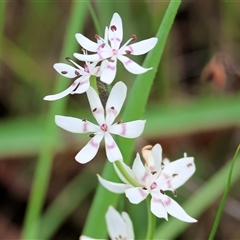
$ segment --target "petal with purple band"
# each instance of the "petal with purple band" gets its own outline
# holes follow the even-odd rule
[[[173,176],[169,182],[169,187],[175,189],[181,186],[182,185],[192,176],[196,169],[194,162],[194,158],[192,157],[186,157],[172,162],[165,166],[163,170],[162,171],[162,175],[171,177],[172,176]]]
[[[167,212],[174,217],[177,218],[182,221],[187,222],[197,222],[197,220],[189,216],[178,203],[166,195],[162,195],[162,201]]]
[[[117,60],[116,58],[112,58],[112,60],[108,61],[108,63],[104,70],[102,72],[100,79],[101,81],[107,84],[111,84],[113,81],[116,75],[117,66],[116,63],[117,65]]]
[[[121,18],[118,13],[114,13],[110,23],[109,30],[108,32],[109,40],[111,43],[112,48],[117,49],[119,49],[119,47],[122,41],[123,35],[122,21]]]
[[[80,70],[69,65],[64,63],[57,63],[53,65],[54,69],[60,74],[65,77],[69,78],[73,78],[79,76],[76,73],[76,71],[80,73]]]
[[[140,181],[144,187],[146,180],[147,176],[148,178],[146,171],[146,170],[142,162],[138,153],[137,153],[136,157],[133,163],[132,169],[135,175],[139,182]]]
[[[86,91],[88,99],[92,113],[99,125],[101,125],[105,122],[104,109],[102,105],[101,101],[96,91],[90,86],[87,92]]]
[[[161,200],[162,199],[159,199],[152,197],[150,206],[151,210],[152,213],[159,218],[166,218],[164,219],[168,220],[168,217],[166,209],[165,209],[163,204]]]
[[[81,46],[83,48],[87,50],[87,51],[96,52],[97,52],[98,46],[98,44],[94,42],[82,35],[82,34],[79,33],[75,35],[76,38],[78,42]]]
[[[99,126],[96,125],[86,120],[82,120],[77,118],[71,117],[69,117],[57,115],[55,117],[55,123],[60,127],[70,132],[77,133],[83,133],[94,132],[99,131]]]
[[[65,90],[57,94],[49,95],[45,96],[43,99],[48,101],[52,101],[60,99],[70,94],[76,87],[79,81],[79,79],[77,79],[72,85]]]
[[[141,187],[134,187],[130,188],[126,190],[125,189],[125,194],[127,198],[128,198],[131,203],[136,204],[137,204],[141,202],[148,196],[149,192],[146,190],[145,190]]]
[[[84,164],[90,161],[94,158],[98,151],[100,144],[101,141],[103,137],[103,134],[97,134],[81,149],[75,157],[76,161],[78,161],[80,163]]]
[[[80,77],[80,81],[78,87],[71,93],[74,94],[80,94],[86,92],[90,86],[90,80],[89,82],[90,75],[84,75]]]
[[[107,157],[110,162],[113,162],[117,160],[123,160],[122,154],[121,153],[116,143],[111,135],[107,132],[105,134],[105,145],[106,153]]]
[[[124,83],[120,81],[121,82],[117,82],[113,87],[108,98],[106,105],[106,123],[109,125],[111,125],[118,115],[121,109],[126,98],[127,90],[127,88],[125,84]]]
[[[140,55],[144,54],[148,52],[153,48],[154,48],[158,40],[158,39],[154,37],[152,38],[148,38],[150,39],[143,40],[139,42],[131,44],[125,47],[124,48],[123,52],[125,53],[127,50],[127,52],[130,51],[130,54],[133,55]]]
[[[100,183],[107,189],[112,192],[117,193],[123,193],[131,186],[126,184],[120,183],[115,183],[104,179],[99,175],[97,175],[98,178]]]
[[[134,121],[125,123],[121,123],[112,125],[109,129],[109,132],[113,134],[119,135],[126,138],[134,138],[139,137],[142,133],[143,132],[146,121],[147,120],[138,120]]]
[[[153,68],[144,68],[140,66],[140,65],[133,61],[129,58],[125,56],[121,55],[119,55],[118,58],[123,64],[126,69],[130,72],[134,74],[141,74],[146,72],[152,69]]]

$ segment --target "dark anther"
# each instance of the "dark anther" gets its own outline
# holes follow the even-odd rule
[[[110,59],[109,62],[115,62],[115,60],[114,59]]]
[[[171,175],[173,176],[171,177],[175,177],[179,175],[175,173]]]
[[[96,135],[94,134],[90,134],[89,137],[92,138]]]
[[[132,40],[133,41],[137,39],[136,35],[133,35],[131,36]]]
[[[98,108],[95,108],[91,111],[95,112],[97,109]]]
[[[118,28],[114,25],[113,25],[109,28],[113,31],[116,31],[117,29]]]
[[[145,190],[147,190],[147,188],[145,187],[142,188]]]
[[[102,45],[101,43],[101,48],[104,48],[106,44],[104,42]]]
[[[69,72],[65,71],[61,71],[62,74],[67,74]]]
[[[121,124],[122,122],[122,120],[118,120],[117,123],[117,124]]]
[[[125,54],[131,54],[131,51],[129,50],[124,51],[127,53]]]
[[[161,189],[160,190],[160,194],[161,192],[164,196],[165,194],[165,192]]]
[[[186,167],[191,167],[192,165],[192,163],[190,163],[186,165],[188,166]]]
[[[115,108],[113,106],[109,109],[114,110],[115,110]]]
[[[82,119],[83,123],[84,122],[88,121],[86,119]]]
[[[156,174],[156,171],[152,171],[151,173],[152,175]]]
[[[173,190],[173,193],[174,197],[177,197],[177,191],[175,190]]]
[[[80,76],[80,73],[76,70],[75,69],[75,74],[78,76]]]
[[[95,34],[95,39],[100,40],[100,36],[97,34]]]
[[[69,57],[64,58],[66,59],[66,61],[70,62],[71,60],[71,58]]]

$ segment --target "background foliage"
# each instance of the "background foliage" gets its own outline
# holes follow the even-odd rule
[[[85,2],[57,1],[48,2],[30,1],[0,1],[0,19],[0,55],[1,59],[0,74],[0,239],[17,239],[21,237],[23,226],[27,225],[24,218],[35,173],[39,167],[37,159],[42,157],[46,158],[49,172],[41,173],[42,181],[31,194],[36,195],[36,201],[45,194],[41,187],[43,183],[48,185],[45,202],[39,223],[40,229],[38,236],[44,239],[78,239],[85,222],[97,184],[96,174],[101,172],[105,162],[104,149],[90,164],[80,165],[73,159],[77,152],[87,142],[88,136],[71,134],[55,127],[53,118],[54,114],[63,114],[79,117],[84,116],[91,119],[85,95],[70,96],[67,100],[60,100],[52,105],[41,99],[46,95],[58,92],[71,82],[67,79],[61,79],[51,66],[57,62],[65,62],[65,58],[81,50],[74,37],[75,32],[81,32],[93,40],[96,32],[88,6]],[[135,150],[139,151],[145,144],[154,144],[158,142],[162,145],[165,156],[172,160],[179,158],[186,152],[195,157],[197,172],[186,185],[178,190],[178,202],[184,202],[184,206],[188,213],[200,221],[196,224],[185,224],[171,218],[167,224],[164,220],[158,220],[157,236],[176,239],[200,238],[205,239],[209,236],[220,200],[221,195],[226,184],[229,165],[225,165],[232,157],[239,143],[240,102],[239,51],[240,38],[238,10],[240,6],[240,2],[213,1],[203,2],[182,2],[169,36],[150,95],[145,115],[148,120],[144,133],[136,143]],[[141,40],[155,35],[169,3],[158,1],[137,1],[119,2],[95,1],[91,3],[95,10],[102,29],[108,25],[113,13],[117,11],[123,19],[125,41],[134,33]],[[240,175],[239,158],[235,166],[233,183],[216,237],[220,239],[240,239],[239,224],[240,195],[238,186]],[[136,206],[131,205],[120,195],[119,210],[126,208],[133,219],[135,231],[138,238],[145,236],[146,227],[146,211],[144,203]],[[127,73],[119,63],[117,80],[123,80],[130,88],[136,76]],[[141,64],[144,58],[133,58]],[[39,153],[46,148],[44,156]]]

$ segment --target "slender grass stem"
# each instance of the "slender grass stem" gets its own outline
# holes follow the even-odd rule
[[[148,215],[148,227],[147,232],[146,239],[151,240],[154,238],[154,234],[156,225],[156,218],[152,212],[151,213],[150,204],[151,198],[149,195],[146,200]]]

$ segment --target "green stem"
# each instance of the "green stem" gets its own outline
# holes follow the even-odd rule
[[[213,240],[217,230],[221,217],[223,210],[227,197],[229,191],[231,186],[231,182],[234,166],[238,155],[240,150],[240,145],[239,145],[236,151],[231,164],[229,172],[228,177],[227,185],[224,192],[220,205],[215,219],[214,224],[211,231],[210,235],[208,239],[211,240]]]
[[[147,232],[146,239],[151,240],[153,239],[156,225],[156,218],[152,212],[151,213],[150,204],[151,198],[149,195],[146,200],[147,205],[148,217],[148,228]]]
[[[63,112],[66,104],[66,98],[51,103],[48,115],[46,122],[46,131],[45,135],[46,137],[43,141],[41,145],[41,149],[38,161],[36,167],[36,171],[34,177],[31,191],[24,221],[23,231],[22,235],[22,239],[37,239],[39,235],[39,221],[49,182],[50,178],[53,157],[55,154],[55,141],[57,141],[58,134],[58,130],[54,122],[54,115],[58,114]],[[82,29],[83,23],[85,18],[86,8],[86,4],[83,2],[78,2],[74,1],[72,7],[72,13],[69,22],[64,43],[64,45],[60,59],[63,59],[77,48],[78,45],[76,40],[73,37],[75,33]],[[54,92],[59,92],[66,88],[68,83],[65,79],[58,77]]]
[[[98,90],[96,76],[91,76],[90,79],[90,85],[98,94]]]
[[[129,175],[123,166],[121,161],[115,161],[114,163],[115,165],[123,176],[131,185],[135,187],[139,187],[140,186],[138,182]]]
[[[4,23],[5,15],[6,1],[4,0],[2,1],[0,1],[0,60],[2,56],[2,50],[3,46],[2,45],[4,33]]]

